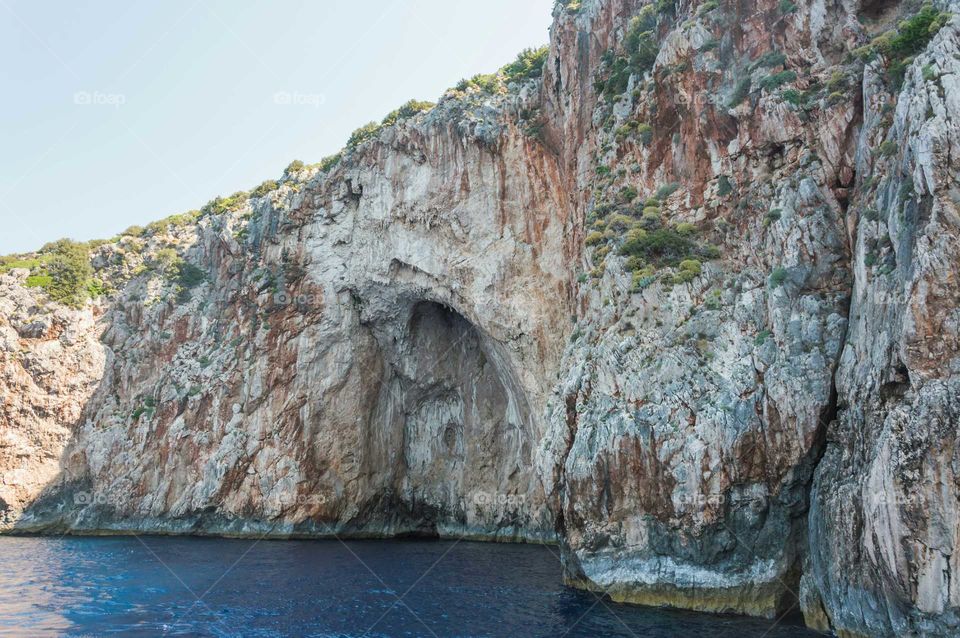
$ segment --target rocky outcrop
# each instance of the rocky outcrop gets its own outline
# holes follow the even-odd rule
[[[836,627],[856,636],[903,635],[945,636],[960,633],[960,588],[958,582],[960,535],[960,453],[956,434],[960,411],[960,286],[954,266],[960,259],[960,216],[958,212],[958,159],[952,150],[959,136],[960,110],[956,82],[960,52],[957,29],[944,28],[909,70],[900,96],[890,94],[872,66],[864,78],[865,124],[858,145],[858,189],[856,219],[855,283],[850,327],[837,376],[840,411],[829,432],[826,453],[816,472],[810,520],[811,552],[803,589],[810,624]]]
[[[106,358],[105,348],[98,342],[102,326],[97,322],[103,309],[92,304],[82,311],[45,303],[42,295],[24,286],[27,270],[14,270],[0,278],[0,383],[0,526],[7,527],[19,520],[23,512],[59,474],[61,457],[84,406],[95,391],[103,376]]]
[[[531,460],[544,431],[544,403],[557,369],[562,341],[554,339],[569,323],[567,214],[555,162],[534,141],[498,122],[494,109],[482,105],[475,120],[451,103],[417,121],[395,127],[332,174],[307,175],[221,218],[205,219],[182,243],[190,260],[203,265],[208,281],[184,299],[160,275],[135,279],[113,304],[104,342],[114,355],[104,384],[90,403],[65,459],[64,480],[68,487],[40,503],[19,523],[22,529],[61,524],[73,530],[123,530],[290,535],[435,533],[509,539],[553,540],[555,531]]]
[[[418,535],[560,542],[567,581],[625,601],[773,617],[802,608],[809,625],[848,635],[954,635],[957,631],[958,392],[957,187],[957,25],[945,13],[894,3],[646,3],[635,0],[586,0],[558,5],[542,78],[498,85],[487,78],[465,83],[428,112],[407,115],[355,139],[341,161],[290,169],[278,185],[210,205],[201,215],[94,247],[93,265],[117,289],[107,301],[68,311],[22,285],[24,273],[0,276],[5,432],[33,441],[23,456],[2,454],[9,525],[19,531],[111,532],[128,531],[268,536]],[[173,257],[200,269],[191,284],[170,274]]]

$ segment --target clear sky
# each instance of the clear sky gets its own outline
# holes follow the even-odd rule
[[[0,254],[29,251],[61,236],[82,240],[111,237],[126,228],[203,206],[215,196],[250,188],[269,178],[277,178],[292,159],[314,162],[340,149],[352,130],[413,98],[434,100],[463,77],[494,70],[511,60],[522,48],[546,44],[553,0],[164,0],[147,1],[0,0],[0,140]]]

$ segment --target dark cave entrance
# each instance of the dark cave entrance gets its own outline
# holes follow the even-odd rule
[[[409,305],[407,313],[392,336],[388,357],[390,373],[385,392],[381,392],[380,413],[389,434],[380,455],[392,465],[389,486],[385,486],[398,512],[398,528],[419,536],[436,535],[438,527],[454,528],[468,526],[477,515],[497,516],[488,506],[498,495],[525,492],[532,472],[532,428],[527,400],[515,376],[503,345],[491,338],[455,309],[433,301],[419,300]],[[496,522],[490,518],[483,523],[496,528]]]

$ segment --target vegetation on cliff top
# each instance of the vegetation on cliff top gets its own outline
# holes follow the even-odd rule
[[[0,273],[7,272],[15,268],[22,268],[30,271],[26,283],[28,287],[42,288],[52,300],[71,307],[81,307],[89,297],[101,294],[103,287],[102,283],[94,279],[89,257],[90,244],[74,242],[67,238],[46,244],[37,254],[29,256],[10,256],[0,258]]]
[[[907,68],[912,64],[914,57],[925,49],[930,41],[951,18],[953,14],[935,9],[932,4],[925,4],[917,13],[901,21],[896,29],[888,31],[877,37],[869,44],[856,50],[855,54],[863,60],[871,60],[881,55],[885,63],[889,82],[894,89],[898,89],[903,82]]]

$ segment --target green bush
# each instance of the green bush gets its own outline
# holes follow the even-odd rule
[[[681,262],[678,267],[678,270],[672,278],[672,282],[676,285],[683,284],[691,282],[702,273],[702,263],[698,260],[692,259],[688,259]]]
[[[549,46],[544,46],[535,49],[531,48],[523,50],[517,57],[515,61],[505,66],[501,71],[507,83],[516,82],[521,82],[541,77],[542,75],[549,51]]]
[[[288,165],[284,171],[284,176],[291,176],[305,169],[305,164],[300,160],[294,160]]]
[[[251,197],[263,197],[276,190],[279,188],[279,184],[274,180],[265,180],[251,192]]]
[[[787,15],[792,13],[796,11],[797,7],[794,3],[789,0],[780,0],[778,7],[781,14]]]
[[[323,172],[328,171],[334,167],[339,164],[342,158],[342,153],[339,153],[323,158],[317,165],[319,169]]]
[[[49,280],[43,287],[54,301],[73,307],[81,307],[87,299],[88,293],[88,286],[93,274],[93,270],[89,260],[87,245],[65,239],[46,245],[43,251],[49,254],[50,258],[45,267]]]
[[[650,144],[653,140],[653,130],[650,124],[644,123],[640,123],[637,127],[637,132],[639,136],[641,143],[646,146]]]
[[[25,257],[17,255],[12,255],[8,256],[0,257],[0,275],[14,269],[26,269],[31,270],[40,266],[42,262],[41,258],[29,257]]]
[[[784,284],[788,277],[788,271],[782,267],[777,267],[771,274],[769,279],[771,287],[776,288]]]
[[[780,52],[774,51],[770,51],[763,55],[751,65],[751,69],[757,69],[762,67],[771,68],[784,65],[786,62],[786,56]]]
[[[388,114],[382,121],[382,125],[389,126],[396,124],[397,122],[409,119],[420,113],[429,111],[435,107],[435,103],[426,101],[409,100],[404,105]]]
[[[797,77],[796,72],[788,70],[773,74],[762,79],[759,83],[760,88],[769,92],[774,90],[785,84],[796,81]]]
[[[175,264],[176,272],[176,282],[183,288],[189,290],[201,284],[206,280],[206,276],[205,272],[196,266],[182,259]]]
[[[652,70],[660,47],[657,35],[659,17],[654,5],[647,5],[629,22],[624,40],[624,54],[619,56],[608,55],[607,61],[607,78],[595,81],[595,89],[609,100],[623,94],[628,87],[630,77],[634,75],[641,76]]]
[[[503,87],[499,75],[495,74],[480,74],[476,75],[471,78],[462,80],[456,87],[457,91],[463,92],[474,90],[485,94],[494,95],[502,92]]]
[[[882,143],[879,148],[879,152],[881,156],[886,158],[893,157],[897,152],[899,148],[897,143],[891,140],[887,140]]]
[[[646,263],[659,266],[664,265],[677,265],[697,249],[695,243],[689,238],[670,228],[660,228],[647,233],[643,236],[625,242],[620,251],[621,255],[637,257]]]
[[[721,175],[718,179],[718,196],[725,197],[730,194],[734,191],[734,187],[729,177],[725,175]]]
[[[802,95],[799,90],[793,89],[788,89],[781,92],[780,97],[786,102],[794,106],[799,106],[802,102]]]
[[[680,189],[680,184],[676,183],[671,183],[659,187],[655,195],[656,199],[662,201],[668,198]]]
[[[698,7],[697,15],[703,15],[718,8],[719,4],[718,4],[717,0],[708,0]]]
[[[49,288],[52,283],[52,278],[48,275],[31,275],[27,277],[25,284],[27,288]]]
[[[888,81],[893,88],[899,88],[903,81],[907,68],[915,56],[924,50],[930,41],[951,18],[951,13],[938,11],[930,4],[925,4],[917,13],[899,24],[897,30],[888,32],[874,39],[869,45],[857,49],[856,53],[861,59],[868,60],[881,53],[886,60]]]
[[[734,108],[740,104],[749,96],[752,86],[752,78],[748,76],[740,79],[737,84],[727,104],[728,108]]]
[[[248,193],[243,191],[239,191],[226,198],[221,197],[217,197],[202,208],[200,212],[201,215],[221,215],[241,208],[247,201],[249,197]]]
[[[699,260],[691,259],[682,261],[679,265],[679,268],[681,271],[693,273],[695,276],[699,276],[702,272],[702,264]]]
[[[600,243],[604,240],[604,233],[597,231],[592,231],[586,238],[584,243],[588,246],[592,246],[596,245]]]
[[[375,138],[383,126],[374,122],[369,123],[355,130],[349,138],[346,144],[347,148],[352,150],[364,143]]]

